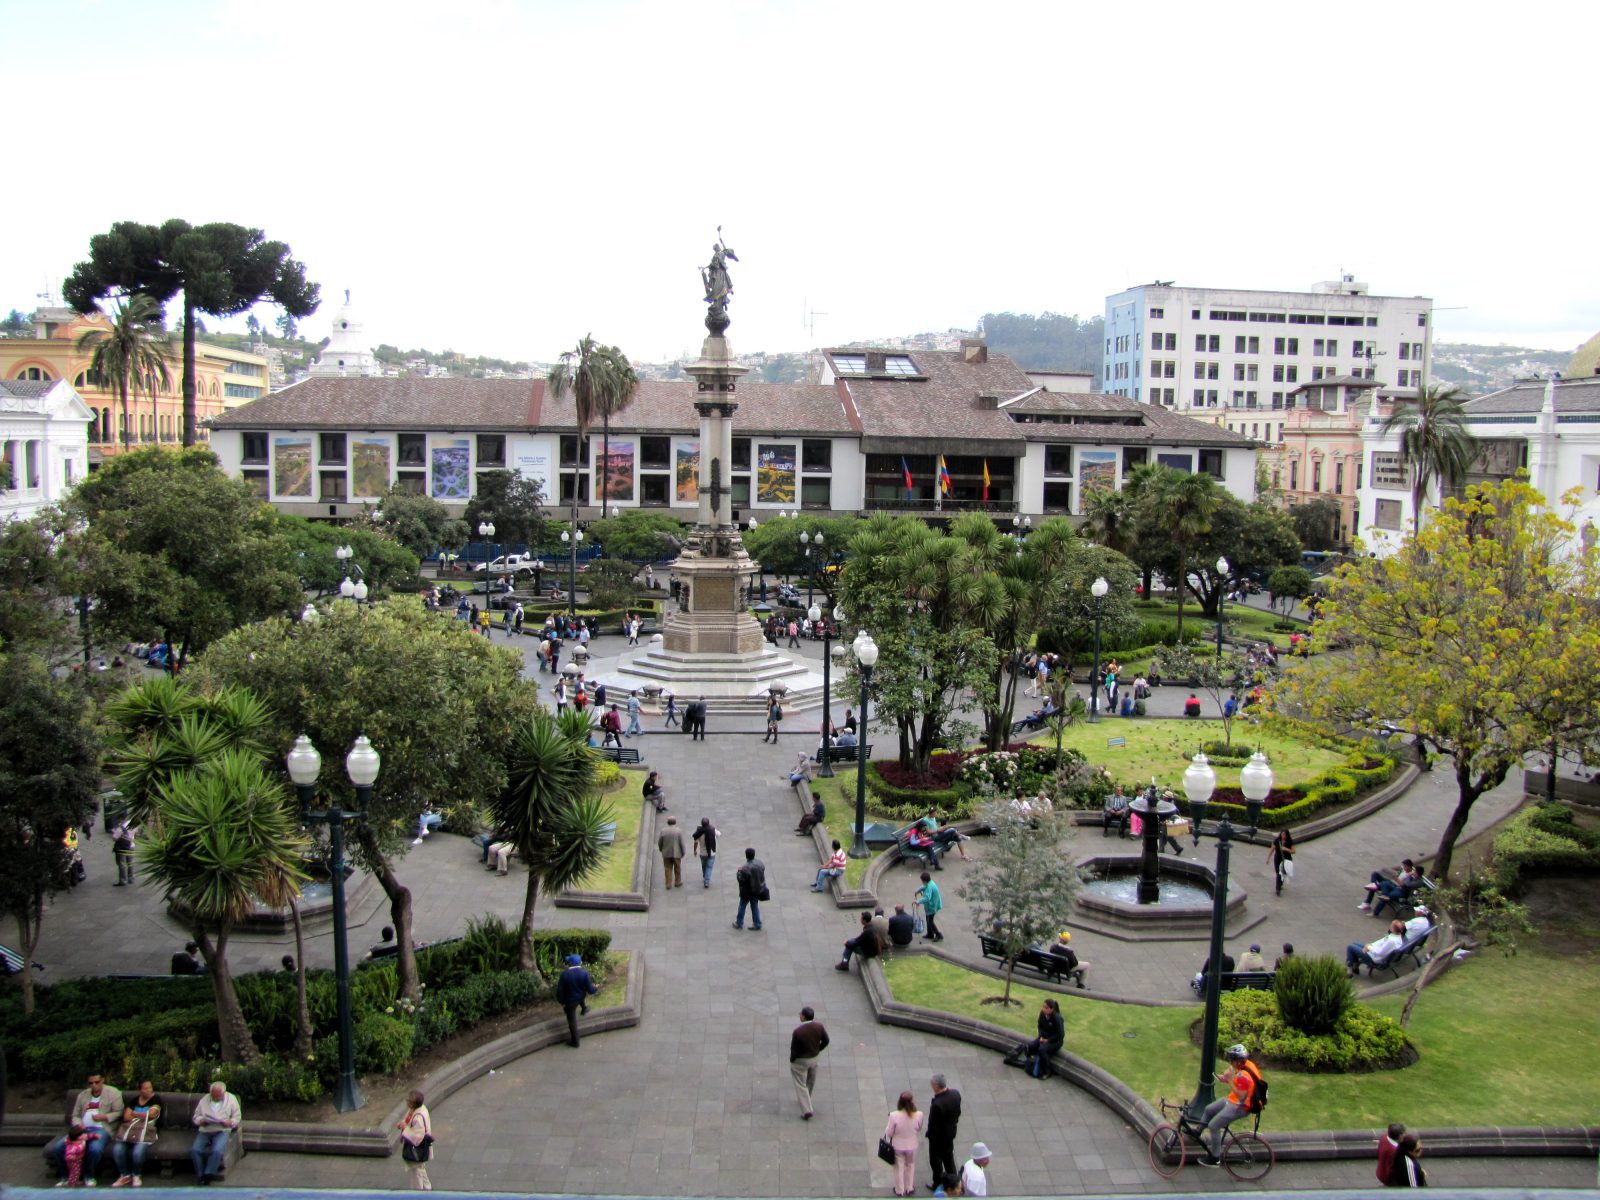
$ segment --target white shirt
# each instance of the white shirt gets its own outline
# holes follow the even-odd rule
[[[969,1159],[963,1166],[961,1172],[963,1191],[968,1196],[987,1197],[987,1178],[984,1169],[977,1164],[975,1160]]]
[[[1367,954],[1374,959],[1383,958],[1399,948],[1403,944],[1405,939],[1404,935],[1390,933],[1382,938],[1368,944],[1365,948]]]
[[[1431,919],[1425,915],[1418,915],[1408,920],[1405,924],[1405,936],[1408,941],[1418,936],[1431,927]]]

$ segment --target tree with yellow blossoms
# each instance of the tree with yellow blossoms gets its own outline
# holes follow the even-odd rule
[[[1575,528],[1521,478],[1468,488],[1465,500],[1448,499],[1440,513],[1391,557],[1359,559],[1330,580],[1317,641],[1350,650],[1293,667],[1286,681],[1285,697],[1315,720],[1356,724],[1385,718],[1450,758],[1459,796],[1441,837],[1433,872],[1440,878],[1448,876],[1453,849],[1479,796],[1499,785],[1527,754],[1546,748],[1552,741],[1587,754],[1600,725],[1600,579],[1595,550],[1581,547]]]

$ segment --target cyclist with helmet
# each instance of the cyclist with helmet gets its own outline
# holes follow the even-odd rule
[[[1251,1110],[1260,1078],[1260,1071],[1249,1058],[1247,1049],[1241,1044],[1235,1044],[1224,1052],[1230,1066],[1229,1071],[1217,1074],[1216,1078],[1229,1084],[1230,1089],[1227,1098],[1216,1100],[1206,1107],[1202,1116],[1209,1139],[1209,1154],[1199,1160],[1202,1165],[1213,1167],[1220,1166],[1220,1151],[1223,1132],[1231,1123]]]

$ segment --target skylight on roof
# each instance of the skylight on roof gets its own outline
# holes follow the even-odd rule
[[[842,375],[867,375],[866,356],[862,354],[836,354],[832,356],[835,369]]]
[[[898,355],[886,355],[883,368],[884,373],[895,376],[914,376],[919,374],[915,365],[908,356]]]
[[[842,376],[854,376],[866,378],[921,379],[923,374],[909,355],[870,350],[863,353],[834,353],[832,359],[837,373]]]

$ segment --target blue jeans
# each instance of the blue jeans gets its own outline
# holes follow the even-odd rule
[[[101,1158],[110,1142],[110,1135],[105,1129],[97,1127],[90,1130],[85,1150],[83,1166],[83,1179],[93,1179]],[[67,1173],[64,1152],[66,1137],[62,1136],[55,1139],[46,1148],[45,1154],[56,1167],[62,1179],[66,1179]]]
[[[841,876],[845,873],[843,869],[823,867],[817,873],[813,890],[820,891],[826,887],[826,878]]]
[[[701,857],[702,874],[704,886],[709,887],[711,882],[712,875],[715,859],[715,855]]]
[[[1373,961],[1362,943],[1352,943],[1347,946],[1347,968],[1353,970],[1358,969],[1360,965],[1373,965]]]
[[[198,1130],[191,1152],[191,1160],[196,1176],[215,1177],[220,1171],[223,1163],[228,1142],[232,1131],[226,1129]]]
[[[762,928],[759,909],[759,900],[753,898],[749,899],[741,897],[739,903],[736,918],[734,923],[736,927],[743,928],[747,905],[751,915],[752,928],[758,930]]]
[[[150,1144],[145,1142],[131,1142],[113,1141],[112,1152],[117,1166],[119,1177],[130,1176],[137,1178],[142,1176]]]
[[[426,831],[439,828],[442,824],[442,814],[430,811],[425,811],[419,815],[417,836],[422,836]]]
[[[642,735],[642,729],[640,723],[640,717],[638,713],[630,713],[628,729],[625,732],[625,736],[631,736]]]
[[[1212,1102],[1204,1111],[1202,1118],[1206,1123],[1207,1135],[1209,1139],[1209,1151],[1212,1158],[1219,1158],[1223,1131],[1234,1121],[1246,1113],[1245,1107],[1224,1098]]]

